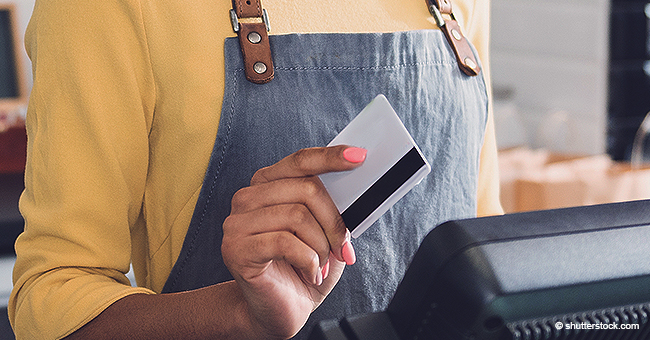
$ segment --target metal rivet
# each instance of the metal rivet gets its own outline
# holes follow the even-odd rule
[[[256,44],[260,43],[262,39],[261,35],[259,33],[255,32],[250,32],[247,37],[247,38],[251,43]]]
[[[264,63],[260,62],[256,62],[253,66],[254,71],[259,74],[262,74],[266,72],[267,71],[267,67]]]
[[[462,40],[462,36],[461,33],[454,29],[453,30],[452,28],[451,33],[455,39],[459,41]]]
[[[464,61],[465,65],[472,69],[475,69],[477,67],[476,63],[470,58],[468,57],[464,59]]]

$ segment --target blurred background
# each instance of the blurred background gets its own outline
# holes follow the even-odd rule
[[[500,158],[501,186],[501,200],[506,212],[543,209],[646,198],[650,197],[650,174],[646,164],[650,154],[650,117],[642,124],[650,108],[650,0],[493,0],[491,42],[495,126]]]
[[[650,118],[644,120],[650,108],[650,0],[492,0],[491,59],[495,125],[498,146],[502,190],[501,197],[506,212],[511,212],[650,198],[650,169],[647,164],[650,159]],[[13,264],[13,242],[22,228],[23,221],[18,211],[18,199],[22,188],[24,154],[26,141],[23,121],[31,80],[31,68],[23,47],[23,37],[35,0],[0,0],[0,313],[6,313],[6,305],[11,287],[11,268]],[[5,315],[0,321],[0,338],[11,337]]]

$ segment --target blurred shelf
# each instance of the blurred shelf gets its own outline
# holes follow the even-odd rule
[[[22,173],[24,170],[26,158],[27,137],[24,125],[19,127],[13,127],[6,130],[7,131],[0,132],[0,174],[13,173]]]

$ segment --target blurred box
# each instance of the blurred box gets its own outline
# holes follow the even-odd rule
[[[501,201],[506,212],[516,212],[625,201],[650,198],[650,167],[632,170],[629,164],[612,161],[607,155],[585,156],[556,154],[543,150],[532,150],[524,148],[499,151],[499,161],[501,180]]]

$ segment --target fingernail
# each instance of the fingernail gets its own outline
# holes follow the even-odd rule
[[[316,281],[316,285],[319,286],[322,284],[323,280],[322,268],[321,270],[319,267],[319,270],[317,274]]]
[[[343,246],[342,249],[342,256],[347,265],[351,265],[355,263],[356,261],[356,257],[354,249],[350,241],[346,241]]]
[[[349,147],[343,151],[343,157],[348,161],[352,163],[360,163],[364,161],[366,157],[367,151],[366,149],[355,147]]]
[[[322,272],[321,270],[323,280],[324,280],[328,277],[329,271],[329,264],[330,266],[329,260],[328,260],[322,269]]]

